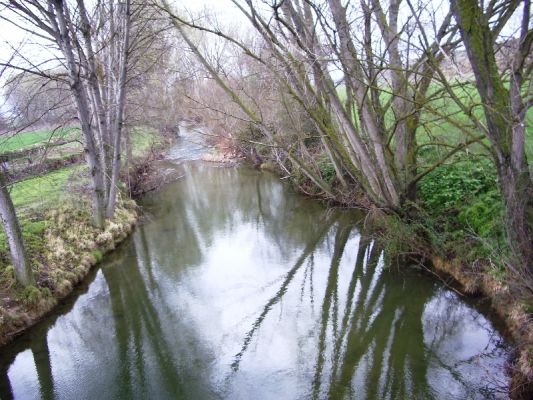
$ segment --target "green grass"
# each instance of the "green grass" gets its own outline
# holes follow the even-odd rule
[[[46,226],[45,220],[20,218],[20,224],[24,240],[26,247],[30,253],[39,252],[43,244],[43,236]],[[4,264],[9,263],[8,256],[8,248],[7,239],[3,229],[0,225],[0,263],[2,260]]]
[[[84,164],[76,166],[63,168],[51,172],[44,175],[24,180],[11,186],[11,197],[18,214],[22,214],[47,209],[59,204],[68,196],[68,190],[66,190],[66,185],[73,173],[78,172],[86,168]],[[148,153],[152,147],[160,142],[160,138],[156,131],[148,128],[138,128],[133,130],[132,140],[133,156],[142,156]],[[34,132],[32,134],[34,139],[38,136],[43,138]],[[67,148],[66,153],[70,152],[71,148]]]
[[[44,233],[46,226],[46,212],[59,207],[66,201],[73,198],[71,184],[82,186],[88,184],[84,180],[88,178],[82,173],[88,168],[83,164],[64,168],[50,172],[44,175],[28,179],[13,184],[10,189],[10,194],[16,210],[27,247],[31,255],[39,252],[43,245]],[[153,146],[163,143],[163,139],[156,130],[143,127],[132,129],[132,152],[134,157],[144,157],[149,153]],[[0,152],[21,150],[25,148],[43,143],[50,139],[51,131],[40,131],[21,134],[3,141],[0,138]],[[50,156],[64,157],[74,153],[79,153],[79,145],[71,143],[51,149]],[[5,265],[9,263],[6,237],[0,224],[0,264]],[[59,138],[72,139],[74,134],[79,136],[79,130],[64,131],[64,136],[58,136],[54,135],[53,140]]]
[[[46,130],[19,133],[12,136],[6,136],[0,137],[0,154],[5,153],[18,151],[37,146],[60,139],[71,140],[80,138],[80,132],[78,128],[62,128],[54,131]]]
[[[467,140],[467,136],[459,126],[466,128],[475,135],[479,134],[468,117],[448,94],[439,94],[428,104],[428,108],[433,109],[434,113],[425,110],[421,117],[421,126],[417,132],[417,144],[422,146],[418,152],[421,165],[432,164],[449,150],[448,146],[433,146],[426,145],[433,142],[440,142],[449,145],[458,145]],[[455,95],[464,102],[476,117],[483,121],[484,115],[479,95],[473,84],[467,83],[455,85],[454,90]],[[525,150],[530,166],[533,166],[533,108],[530,108],[526,117],[526,137]],[[486,150],[479,144],[473,144],[468,147],[468,153],[463,150],[462,154],[486,154]],[[394,122],[394,117],[390,109],[385,115],[386,126],[390,128]],[[341,85],[338,89],[339,97],[343,102],[346,98],[346,89]],[[384,105],[390,98],[390,93],[383,92],[380,97]],[[440,89],[435,84],[428,92],[428,97],[432,96]],[[488,139],[484,139],[482,143],[489,145]]]
[[[11,192],[11,198],[18,213],[21,214],[30,211],[42,210],[59,204],[68,194],[65,188],[67,182],[73,173],[80,170],[81,166],[75,166],[60,169],[41,176],[25,180],[12,185]]]
[[[132,156],[135,158],[144,156],[148,154],[153,146],[159,143],[161,139],[161,137],[155,129],[147,127],[134,127],[131,132],[131,136]]]
[[[66,185],[73,173],[80,170],[81,166],[75,166],[57,170],[42,176],[29,179],[13,184],[10,192],[17,214],[26,245],[30,253],[39,252],[43,244],[43,236],[46,225],[44,218],[44,213],[48,210],[59,206],[68,194],[66,189]],[[8,253],[6,237],[2,227],[0,225],[0,258],[4,263],[8,262]]]

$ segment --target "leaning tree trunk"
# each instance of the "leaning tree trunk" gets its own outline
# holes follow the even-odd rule
[[[30,264],[27,257],[21,230],[16,214],[7,186],[4,172],[0,170],[0,215],[9,246],[11,260],[14,268],[16,280],[24,286],[33,285],[35,284]]]
[[[506,88],[495,58],[495,33],[490,29],[489,20],[476,0],[453,0],[452,7],[476,81],[476,86],[481,98],[487,125],[487,136],[491,142],[500,188],[506,212],[506,228],[509,244],[515,259],[512,268],[533,292],[533,183],[530,176],[525,148],[525,118],[527,108],[520,90],[522,83],[526,81],[523,74],[528,69],[524,67],[529,54],[532,38],[529,28],[529,3],[525,1],[522,31],[519,45],[513,56],[513,63],[510,76],[510,89]]]

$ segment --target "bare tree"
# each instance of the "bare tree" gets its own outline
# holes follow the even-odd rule
[[[94,225],[102,227],[106,218],[113,216],[120,163],[120,153],[121,133],[123,121],[129,45],[129,35],[132,12],[129,0],[123,2],[115,1],[107,3],[99,2],[89,12],[83,0],[77,0],[75,4],[60,0],[49,0],[45,3],[34,0],[29,0],[24,2],[4,1],[0,4],[12,13],[9,21],[27,31],[55,45],[61,56],[60,62],[66,70],[71,93],[74,99],[84,141],[86,159],[89,167],[92,184],[92,203]],[[23,69],[29,73],[43,75],[39,68]],[[21,19],[27,23],[26,28],[20,25]],[[14,69],[21,68],[11,64]]]
[[[421,115],[429,101],[428,92],[434,71],[431,61],[442,59],[445,50],[457,45],[450,12],[436,24],[427,47],[422,48],[410,40],[418,26],[409,19],[400,19],[400,1],[392,0],[385,5],[381,2],[372,0],[342,5],[339,0],[318,1],[290,1],[274,2],[267,6],[260,2],[234,0],[234,4],[248,20],[263,43],[263,48],[258,51],[237,38],[218,29],[188,21],[173,12],[164,0],[161,5],[171,17],[185,40],[189,34],[185,29],[194,28],[223,38],[256,62],[264,65],[278,85],[307,112],[321,138],[324,150],[342,182],[345,174],[362,186],[376,205],[397,210],[416,197],[416,183],[432,168],[422,169],[417,163],[417,150],[416,133],[421,124]],[[221,75],[189,39],[193,51],[207,70],[251,120],[275,146],[282,147],[291,161],[326,193],[332,193],[332,189],[324,182],[316,168],[309,167],[294,153],[292,144],[282,143],[259,116],[261,111],[230,87],[228,78]],[[481,139],[473,134],[466,142],[445,153],[439,161],[441,163],[471,143]],[[346,95],[344,100],[332,75],[334,69],[341,73]],[[427,17],[432,15],[421,4],[414,12]],[[376,30],[382,39],[375,41]]]
[[[4,165],[0,165],[0,217],[2,221],[2,226],[6,235],[9,248],[10,256],[13,265],[16,281],[25,286],[34,285],[35,281],[33,275],[31,265],[28,259],[20,225],[16,213],[7,185]],[[0,71],[0,78],[5,73],[6,69],[4,66]]]
[[[111,38],[116,37],[122,39],[114,44],[117,48],[118,62],[119,67],[116,86],[110,97],[114,97],[116,104],[116,111],[113,120],[114,125],[112,128],[113,133],[111,178],[110,179],[107,208],[107,217],[112,218],[114,214],[119,175],[121,166],[121,147],[122,129],[126,97],[126,86],[127,80],[129,47],[131,18],[130,20],[131,8],[129,0],[124,4],[120,5],[123,16],[119,21],[122,21],[122,26],[115,27],[113,24],[111,28]]]
[[[10,117],[16,127],[29,126],[37,122],[41,124],[60,124],[66,121],[73,120],[76,116],[75,108],[70,95],[70,90],[67,81],[54,73],[53,71],[47,71],[48,77],[29,74],[21,72],[11,77],[7,81],[4,87],[5,88],[6,108],[9,109]]]

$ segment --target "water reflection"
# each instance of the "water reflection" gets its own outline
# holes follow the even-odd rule
[[[381,250],[356,221],[364,216],[345,212],[327,212],[315,202],[291,193],[274,178],[255,171],[206,167],[199,164],[183,165],[186,178],[143,200],[149,221],[100,269],[90,286],[64,312],[50,319],[6,349],[0,355],[0,398],[62,398],[277,399],[488,398],[502,395],[497,390],[506,385],[502,367],[507,353],[500,337],[488,320],[454,294],[419,272],[387,268]]]

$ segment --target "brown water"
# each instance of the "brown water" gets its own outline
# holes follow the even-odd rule
[[[327,210],[315,201],[296,195],[274,176],[247,169],[221,168],[188,162],[176,168],[186,177],[142,199],[147,221],[95,271],[89,282],[53,316],[3,350],[0,357],[0,397],[23,399],[465,399],[505,398],[506,380],[502,369],[509,351],[497,330],[475,307],[420,270],[392,267],[363,227],[364,213]]]

